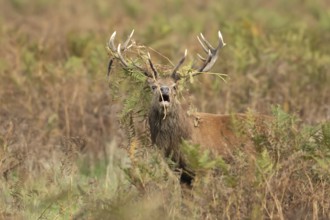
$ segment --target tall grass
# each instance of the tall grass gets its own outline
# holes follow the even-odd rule
[[[329,183],[330,151],[330,73],[330,47],[327,43],[330,39],[330,5],[326,0],[308,1],[213,1],[189,1],[172,0],[164,2],[144,1],[93,1],[12,0],[0,2],[0,218],[5,219],[232,219],[330,219]],[[183,86],[192,95],[183,97],[201,111],[220,113],[244,112],[249,109],[274,116],[275,120],[269,126],[269,134],[260,134],[256,129],[254,142],[258,153],[256,157],[237,151],[233,160],[227,161],[204,152],[199,152],[198,146],[183,146],[193,166],[198,172],[192,189],[187,189],[179,184],[179,173],[170,169],[175,166],[150,145],[147,139],[135,139],[135,131],[125,125],[125,121],[119,120],[121,115],[129,115],[142,128],[141,112],[129,111],[129,103],[124,100],[147,98],[137,85],[123,76],[118,65],[114,67],[108,84],[106,77],[106,67],[109,58],[105,47],[108,38],[113,31],[117,30],[119,39],[123,39],[132,29],[136,29],[135,39],[139,45],[146,45],[157,65],[170,65],[168,60],[151,51],[157,51],[175,63],[182,55],[185,48],[189,51],[188,59],[193,60],[200,49],[195,36],[201,31],[214,43],[219,28],[227,45],[222,51],[213,72],[228,74],[227,83],[211,75],[201,76]]]

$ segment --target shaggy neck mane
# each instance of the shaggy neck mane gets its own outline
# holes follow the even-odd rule
[[[180,164],[180,166],[184,165],[179,148],[181,143],[182,139],[190,139],[191,132],[191,128],[189,122],[185,113],[180,107],[179,103],[172,103],[171,110],[167,113],[164,119],[164,112],[155,107],[151,107],[149,114],[149,123],[151,135],[152,143],[155,144],[158,148],[163,149],[166,157],[170,157],[174,161]]]

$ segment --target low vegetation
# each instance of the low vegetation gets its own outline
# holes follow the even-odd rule
[[[166,2],[144,1],[92,1],[83,0],[73,3],[62,0],[11,0],[0,2],[0,132],[0,219],[330,219],[330,209],[330,62],[330,4],[324,0],[262,2],[258,1],[190,1],[189,5],[183,1],[171,0]],[[175,164],[163,157],[160,151],[151,145],[145,129],[145,110],[149,99],[144,90],[144,78],[137,74],[126,74],[116,62],[108,79],[105,72],[109,58],[105,45],[111,33],[116,30],[121,40],[135,28],[135,39],[140,51],[149,51],[156,65],[173,65],[188,47],[188,59],[193,60],[200,49],[195,36],[201,31],[212,42],[216,41],[216,33],[220,28],[227,45],[222,51],[213,72],[226,75],[225,80],[210,74],[199,76],[183,85],[182,95],[185,101],[200,111],[213,113],[258,112],[274,116],[266,134],[254,129],[253,123],[235,123],[239,131],[252,130],[257,155],[250,155],[238,150],[234,154],[232,160],[226,160],[209,152],[201,152],[199,146],[182,145],[191,167],[197,171],[192,189],[179,184],[179,171],[174,170]]]

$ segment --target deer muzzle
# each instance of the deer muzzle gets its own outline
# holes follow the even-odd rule
[[[161,106],[165,106],[165,107],[169,106],[170,102],[170,90],[167,86],[163,86],[160,88],[160,92],[159,101]]]

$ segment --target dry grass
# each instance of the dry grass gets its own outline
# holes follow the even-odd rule
[[[330,5],[326,0],[308,1],[277,1],[263,2],[257,1],[192,1],[188,4],[179,0],[171,0],[163,3],[151,1],[92,1],[83,0],[72,2],[61,0],[10,0],[0,2],[0,118],[0,219],[7,219],[231,219],[330,219],[330,213],[330,88],[330,60],[329,31]],[[216,37],[216,32],[220,28],[227,44],[214,71],[228,74],[227,83],[210,75],[198,77],[192,85],[186,85],[190,90],[192,103],[201,111],[221,113],[240,112],[250,109],[267,114],[272,114],[277,118],[266,137],[256,134],[255,144],[260,153],[256,159],[237,151],[234,161],[224,161],[220,158],[196,157],[199,153],[197,149],[186,146],[192,161],[199,161],[195,165],[200,168],[193,189],[188,190],[180,186],[177,173],[173,172],[158,151],[148,146],[147,141],[138,142],[130,136],[129,130],[118,123],[118,115],[122,114],[123,100],[131,97],[131,92],[137,89],[128,81],[118,85],[119,71],[112,71],[110,90],[106,78],[106,68],[108,57],[105,47],[108,38],[115,29],[120,37],[127,35],[134,27],[136,31],[135,38],[140,45],[147,45],[175,62],[180,58],[185,48],[189,49],[191,60],[199,48],[195,36],[201,31],[213,41]],[[153,52],[152,56],[156,63],[169,65],[167,60]],[[114,87],[121,98],[113,99]],[[274,111],[270,107],[279,105]]]

